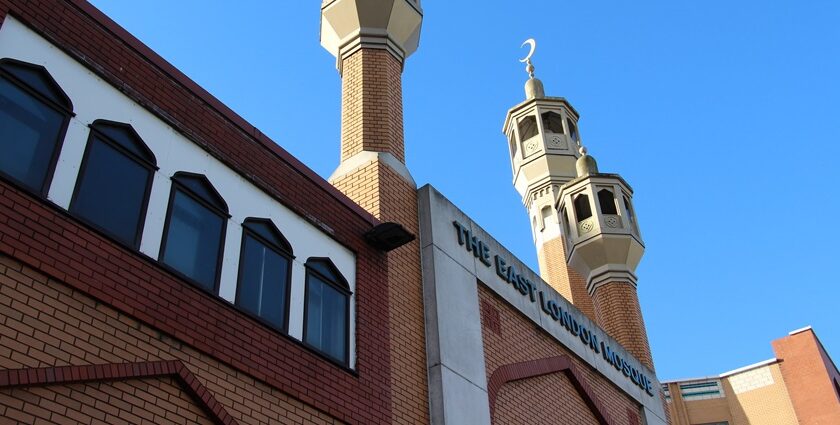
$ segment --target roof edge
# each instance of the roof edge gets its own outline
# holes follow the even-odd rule
[[[174,81],[181,85],[235,126],[281,160],[285,162],[298,172],[366,221],[372,224],[377,224],[378,220],[371,214],[333,186],[323,178],[219,100],[150,48],[89,2],[85,0],[71,0],[72,4],[78,9],[103,27]]]

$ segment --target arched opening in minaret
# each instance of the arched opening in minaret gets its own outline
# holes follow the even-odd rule
[[[567,119],[567,125],[569,129],[569,134],[572,140],[578,142],[580,140],[577,128],[575,124],[571,119]]]
[[[516,157],[517,151],[517,145],[515,136],[512,131],[509,137],[509,144],[511,156],[512,159]]]
[[[617,208],[615,198],[613,192],[607,189],[601,189],[598,193],[598,198],[600,209],[602,214],[609,215],[618,215]]]
[[[525,141],[537,135],[538,133],[538,129],[536,119],[533,115],[529,115],[520,120],[518,125],[520,140],[524,142]]]
[[[631,221],[635,221],[633,211],[629,200],[627,196],[623,196],[624,204],[628,214],[629,218]]]
[[[549,111],[541,114],[544,131],[548,133],[564,134],[563,123],[563,119],[561,115],[555,112]]]
[[[588,197],[586,194],[581,194],[576,196],[573,203],[574,205],[575,215],[578,222],[580,222],[592,216],[592,212]]]

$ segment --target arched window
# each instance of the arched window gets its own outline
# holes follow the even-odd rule
[[[617,209],[616,202],[614,197],[613,192],[607,189],[602,189],[598,191],[598,196],[599,206],[602,214],[609,215],[617,215]]]
[[[515,136],[512,132],[509,138],[509,143],[510,147],[511,157],[513,159],[515,158],[518,150]]]
[[[543,127],[546,132],[561,134],[564,133],[562,116],[555,112],[550,111],[540,114],[543,122]]]
[[[306,277],[304,325],[304,342],[309,346],[346,366],[349,355],[349,301],[351,293],[347,282],[328,258],[310,258],[306,263],[307,273]]]
[[[236,305],[257,316],[272,326],[284,332],[287,331],[288,304],[291,274],[292,247],[269,219],[247,218],[243,224],[243,239],[240,257],[239,274],[236,295]]]
[[[623,198],[624,204],[629,216],[628,218],[632,221],[634,221],[634,215],[632,207],[629,200],[626,194]]]
[[[575,124],[571,119],[567,119],[567,123],[569,130],[569,134],[572,140],[576,141],[580,140],[577,128]]]
[[[564,234],[568,239],[572,236],[570,232],[570,227],[568,218],[566,210],[564,206],[560,211],[561,220],[563,224]]]
[[[520,140],[523,142],[538,134],[538,129],[536,119],[534,116],[530,115],[521,119],[518,124],[519,128],[519,132]]]
[[[575,212],[576,220],[579,222],[591,217],[592,215],[591,207],[588,198],[587,194],[578,194],[574,199],[573,203]]]
[[[174,271],[208,292],[217,293],[219,276],[221,268],[226,222],[229,217],[227,204],[203,175],[179,172],[172,179],[173,183],[159,260]]]
[[[139,248],[152,181],[153,172],[157,169],[155,157],[130,125],[101,120],[91,124],[91,130],[74,193],[70,206],[70,211],[79,218],[133,248]]]
[[[53,174],[62,142],[73,110],[71,101],[49,74],[44,67],[10,59],[1,59],[0,64],[0,174],[41,195],[45,195]]]

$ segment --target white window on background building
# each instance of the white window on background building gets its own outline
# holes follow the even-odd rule
[[[722,387],[719,380],[712,380],[710,381],[705,381],[685,383],[679,385],[681,395],[683,399],[687,401],[719,398],[724,397]]]

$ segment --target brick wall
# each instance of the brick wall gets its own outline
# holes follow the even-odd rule
[[[0,390],[0,415],[17,422],[33,424],[39,421],[57,424],[139,424],[143,422],[159,424],[214,424],[213,420],[198,406],[191,399],[172,378],[158,378],[156,379],[132,379],[121,381],[115,381],[16,388]]]
[[[653,371],[653,363],[645,327],[635,287],[629,283],[619,282],[605,284],[597,288],[592,297],[598,324],[611,336],[617,340],[625,349],[642,363]]]
[[[555,340],[479,283],[479,299],[481,304],[482,332],[488,381],[494,372],[506,365],[561,356],[567,356],[584,385],[590,389],[594,399],[608,416],[605,423],[617,425],[638,425],[640,418],[640,406],[623,392],[585,363],[579,360]],[[585,403],[585,398],[578,389],[573,390],[568,374],[554,373],[504,384],[500,389],[496,398],[493,418],[494,424],[552,423],[590,424],[597,423],[592,407]],[[499,321],[492,318],[498,311]]]
[[[390,387],[393,400],[393,423],[417,424],[428,422],[428,392],[423,301],[420,262],[419,241],[416,240],[387,254],[387,280],[389,289],[388,310],[391,326],[390,350],[393,370]],[[387,165],[374,161],[332,183],[380,220],[400,223],[415,235],[419,235],[416,189]],[[345,63],[345,77],[349,70]]]
[[[583,313],[592,320],[597,321],[592,300],[586,289],[586,279],[575,270],[569,267],[566,261],[566,255],[563,236],[546,241],[538,247],[538,258],[542,278],[554,289],[558,291],[561,295],[573,304]]]
[[[241,314],[230,304],[196,289],[159,267],[154,260],[123,248],[76,221],[59,208],[0,180],[0,254],[4,259],[4,271],[16,277],[3,277],[5,313],[2,342],[0,352],[4,368],[23,368],[175,358],[181,358],[226,406],[251,406],[235,415],[245,423],[282,422],[283,415],[298,410],[300,417],[356,423],[391,423],[391,362],[387,345],[390,330],[385,255],[369,247],[361,236],[378,221],[135,39],[83,0],[8,1],[0,0],[0,20],[11,14],[119,90],[284,205],[322,229],[357,255],[357,368],[354,373],[337,366],[294,341]],[[118,342],[96,326],[115,320],[125,322]],[[247,394],[258,406],[242,402],[236,394]],[[225,388],[226,383],[238,381],[237,388]],[[49,288],[51,296],[37,292]]]
[[[840,373],[812,330],[808,329],[773,341],[772,344],[776,357],[781,360],[780,369],[799,421],[802,425],[810,425],[840,423]]]
[[[0,262],[0,325],[0,370],[13,370],[51,366],[117,364],[163,360],[179,360],[236,421],[243,423],[337,423],[330,415],[308,405],[316,403],[295,399],[267,382],[274,379],[257,379],[254,375],[238,370],[187,344],[173,335],[152,327],[10,257],[2,255]],[[64,417],[90,416],[106,423],[116,423],[118,418],[129,420],[134,416],[155,415],[164,419],[173,415],[205,417],[196,406],[170,378],[130,379],[62,385],[19,386],[0,390],[0,409],[5,409],[5,416],[26,418],[30,415],[54,422]],[[286,380],[296,378],[291,364],[276,366],[287,374]],[[174,397],[167,396],[165,402],[156,403],[163,392],[176,392]],[[353,422],[353,415],[338,414]],[[267,360],[254,356],[255,363]],[[312,391],[311,384],[300,382]],[[317,368],[316,361],[310,367]],[[340,390],[337,382],[333,387]]]
[[[373,49],[362,49],[344,60],[342,70],[342,127],[341,160],[343,161],[362,151],[389,152],[402,162],[405,162],[404,151],[403,118],[401,79],[402,66],[398,60],[385,50]]]

